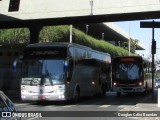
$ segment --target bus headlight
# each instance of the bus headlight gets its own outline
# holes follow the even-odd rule
[[[117,83],[115,82],[112,84],[115,86],[117,86]]]
[[[139,86],[140,86],[144,85],[143,81],[140,81],[136,84]]]
[[[66,97],[64,95],[60,95],[59,98],[60,99],[64,99]]]
[[[141,82],[139,82],[140,87],[143,83]]]
[[[21,96],[22,99],[26,99],[26,96],[24,95]]]

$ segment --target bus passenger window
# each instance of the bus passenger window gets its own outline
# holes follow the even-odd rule
[[[74,66],[73,68],[74,64],[74,63],[72,59],[70,59],[69,62],[67,74],[67,82],[70,82],[72,77],[73,70]]]

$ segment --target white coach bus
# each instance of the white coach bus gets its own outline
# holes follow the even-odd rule
[[[68,100],[73,99],[77,101],[80,97],[86,96],[90,96],[99,94],[104,96],[107,90],[109,90],[111,85],[111,59],[110,54],[97,51],[85,46],[80,45],[72,43],[38,43],[34,44],[31,44],[26,47],[22,61],[22,68],[21,91],[21,99],[25,101],[26,100],[41,101],[52,101],[57,100],[55,101]]]

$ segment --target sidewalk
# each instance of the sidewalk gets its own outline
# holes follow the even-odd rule
[[[160,120],[160,107],[158,107],[158,90],[155,89],[154,92],[154,99],[152,99],[152,94],[147,97],[145,98],[147,99],[145,99],[134,106],[130,107],[127,107],[120,111],[126,111],[126,113],[132,114],[132,117],[127,117],[129,118],[139,120]],[[135,115],[140,115],[138,116],[133,116]]]
[[[154,91],[154,99],[151,97],[153,97],[152,94],[150,95],[145,99],[139,103],[135,105],[132,109],[134,111],[160,111],[160,107],[158,107],[158,91],[156,88]]]

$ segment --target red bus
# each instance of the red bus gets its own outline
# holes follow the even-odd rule
[[[112,63],[112,87],[114,92],[117,92],[117,96],[121,96],[122,93],[148,93],[152,88],[152,86],[151,61],[148,60],[140,56],[119,56],[121,57],[117,57],[113,58]]]

